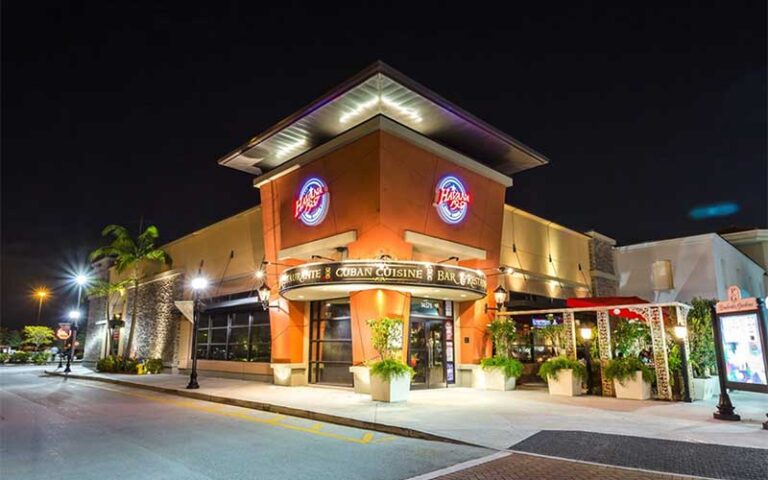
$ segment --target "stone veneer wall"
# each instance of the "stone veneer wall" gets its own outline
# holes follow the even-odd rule
[[[180,317],[180,313],[175,309],[174,300],[182,298],[183,290],[182,275],[177,274],[142,284],[139,288],[137,316],[138,320],[135,333],[134,348],[137,357],[146,358],[162,358],[166,366],[174,366],[174,350]],[[126,323],[125,334],[126,342],[128,337],[132,320],[132,312],[135,293],[133,289],[129,289],[125,317]]]
[[[101,322],[106,320],[105,314],[106,302],[106,297],[93,297],[89,299],[88,306],[87,326],[83,362],[87,364],[94,364],[100,357],[105,339],[107,324],[96,325],[96,322]]]
[[[618,278],[616,274],[615,247],[616,241],[611,238],[594,231],[585,232],[591,239],[589,243],[590,268],[591,286],[591,295],[595,297],[610,296],[616,296],[618,293]]]

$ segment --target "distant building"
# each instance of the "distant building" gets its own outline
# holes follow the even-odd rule
[[[623,296],[636,296],[657,302],[668,302],[675,301],[688,302],[695,297],[726,299],[728,285],[738,285],[752,295],[761,296],[766,295],[765,280],[765,263],[760,263],[719,235],[712,233],[701,235],[635,244],[615,248],[617,269],[619,278],[619,293]]]

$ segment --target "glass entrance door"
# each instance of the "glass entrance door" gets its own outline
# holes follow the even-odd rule
[[[446,387],[445,322],[441,320],[430,320],[412,319],[410,324],[409,347],[409,362],[415,372],[412,382],[414,388],[433,388]]]

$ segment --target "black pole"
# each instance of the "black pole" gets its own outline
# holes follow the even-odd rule
[[[681,338],[679,341],[679,345],[681,356],[681,366],[682,372],[683,386],[682,401],[687,403],[691,403],[692,399],[690,393],[690,380],[688,374],[688,363],[687,354],[685,346],[685,338]]]
[[[195,290],[193,305],[193,322],[192,345],[192,366],[189,383],[186,387],[188,389],[199,389],[197,370],[197,326],[199,322],[199,292]]]
[[[587,394],[592,394],[593,386],[590,349],[590,340],[585,339],[585,356],[587,375]]]
[[[718,374],[720,390],[719,402],[717,406],[718,411],[713,413],[713,418],[728,421],[740,421],[740,415],[735,414],[735,410],[727,391],[726,382],[726,376],[727,374],[722,349],[722,338],[720,328],[720,324],[715,307],[711,306],[711,314],[716,353],[718,364]]]
[[[71,373],[71,365],[73,358],[75,350],[75,345],[77,334],[77,322],[76,318],[73,322],[72,327],[70,339],[70,348],[67,356],[67,360],[66,367],[63,373]]]
[[[59,363],[57,369],[59,369],[63,368],[63,357],[64,353],[63,350],[64,350],[66,346],[66,342],[62,347],[62,351],[59,351],[58,353],[59,359]]]

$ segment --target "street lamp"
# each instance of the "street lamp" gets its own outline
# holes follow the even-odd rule
[[[486,314],[490,309],[491,310],[502,312],[505,308],[507,293],[506,289],[500,284],[494,291],[493,295],[496,307],[488,307],[487,303],[485,306],[485,310]]]
[[[193,324],[192,347],[192,368],[189,382],[186,388],[189,389],[199,389],[199,385],[197,379],[197,333],[199,321],[199,304],[200,292],[208,287],[208,281],[205,277],[199,276],[192,280],[190,284],[194,292],[193,309]]]
[[[65,368],[64,373],[71,373],[71,364],[75,351],[75,346],[77,335],[78,321],[81,317],[81,313],[79,309],[73,309],[68,313],[68,317],[72,325],[70,331],[71,329],[70,339],[69,337],[70,345],[70,349],[69,353],[67,357],[67,363]]]
[[[46,288],[42,287],[35,290],[34,295],[38,300],[37,322],[39,325],[40,319],[42,306],[43,302],[49,296],[49,292]]]
[[[592,329],[589,327],[581,327],[580,330],[580,337],[584,340],[585,350],[585,357],[587,373],[587,393],[591,395],[593,387],[592,380],[591,364],[590,345],[590,341],[592,338]]]
[[[265,311],[269,308],[269,303],[271,295],[271,290],[267,283],[263,282],[261,287],[257,291],[258,296],[261,303]]]
[[[685,346],[685,341],[688,334],[687,327],[680,325],[674,327],[674,334],[678,341],[681,358],[681,365],[683,381],[683,401],[688,403],[692,402],[690,394],[690,389],[688,373],[688,363],[687,354]]]

